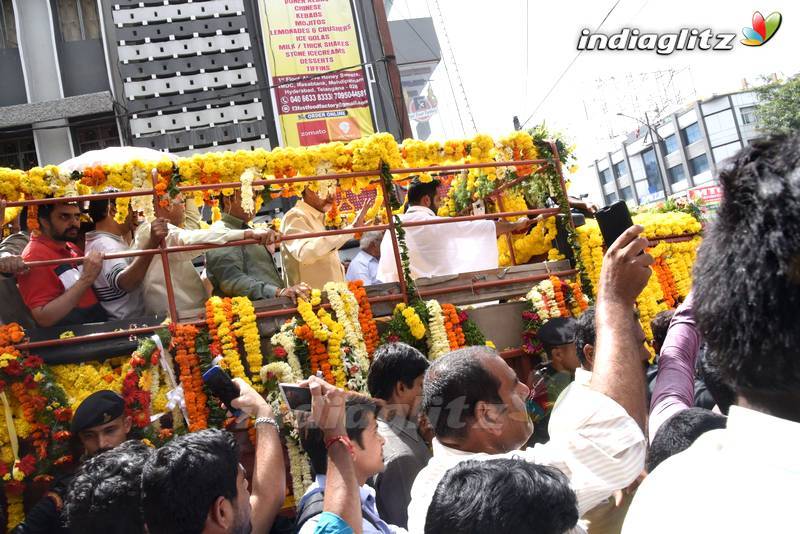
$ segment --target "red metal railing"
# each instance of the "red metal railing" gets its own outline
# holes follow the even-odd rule
[[[364,226],[319,232],[281,236],[281,241],[287,241],[370,231],[388,230],[391,236],[401,293],[369,297],[369,303],[405,301],[407,297],[397,237],[397,231],[384,182],[380,181],[378,186],[383,188],[385,208],[389,223],[380,225]],[[214,244],[203,244],[166,247],[163,241],[157,249],[134,250],[105,255],[107,259],[127,257],[160,255],[164,272],[170,320],[174,323],[178,323],[178,312],[176,308],[168,255],[174,253],[255,244],[257,240],[241,240],[218,245]],[[60,339],[21,343],[16,346],[19,350],[28,350],[148,334],[155,332],[163,326],[149,326]],[[418,290],[418,296],[425,297],[446,294],[469,289],[474,291],[524,282],[536,282],[553,275],[561,277],[575,276],[575,269],[520,278],[492,281],[480,281],[447,287]],[[550,165],[548,160],[538,159],[534,160],[491,162],[441,166],[433,166],[391,170],[391,174],[415,174],[425,172],[438,172],[480,168],[540,165]],[[554,215],[560,212],[559,208],[538,209],[465,216],[403,223],[404,228],[469,221],[533,215]],[[151,189],[138,191],[112,192],[64,198],[37,199],[7,202],[8,207],[64,202],[77,202],[91,200],[151,196],[158,202],[156,190]],[[359,172],[253,181],[253,185],[270,185],[351,178],[377,176],[380,171],[359,171]],[[183,192],[227,189],[241,187],[239,181],[230,183],[204,184],[177,187]],[[297,307],[257,312],[256,318],[280,317],[297,313]],[[30,262],[25,264],[31,267],[83,262],[84,257]],[[204,321],[195,321],[187,324],[204,325]],[[557,168],[563,186],[560,164]]]

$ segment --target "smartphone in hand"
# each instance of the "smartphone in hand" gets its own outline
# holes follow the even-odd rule
[[[280,383],[279,386],[284,401],[291,410],[296,411],[311,412],[311,406],[312,402],[310,389],[308,388],[300,387],[292,384]]]
[[[606,248],[610,247],[627,229],[634,225],[627,205],[624,201],[618,201],[597,211],[595,217],[598,223]]]
[[[238,417],[242,414],[241,410],[232,407],[231,402],[240,396],[240,392],[239,387],[235,384],[227,373],[219,366],[216,365],[206,371],[202,376],[204,382],[212,393],[225,405],[232,415]]]

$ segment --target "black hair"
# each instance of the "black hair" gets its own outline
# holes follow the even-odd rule
[[[476,405],[481,401],[494,404],[502,404],[499,392],[501,384],[483,365],[481,360],[486,357],[496,355],[496,351],[489,348],[476,346],[456,350],[434,361],[426,373],[423,386],[422,412],[425,413],[433,428],[436,437],[464,437],[467,432],[467,423],[473,418]]]
[[[95,225],[105,219],[109,214],[110,199],[100,199],[98,200],[91,200],[88,209],[88,214]]]
[[[71,482],[65,497],[64,516],[72,532],[114,534],[141,534],[144,530],[144,521],[141,508],[140,497],[143,466],[154,450],[139,441],[130,440],[113,449],[92,457],[82,464]]]
[[[665,310],[659,313],[652,319],[650,324],[653,337],[653,346],[660,349],[664,343],[670,323],[675,312],[674,308],[673,309]]]
[[[429,196],[435,198],[440,182],[438,179],[433,179],[428,183],[420,181],[418,177],[414,177],[411,182],[408,189],[408,205],[418,205],[424,197]]]
[[[664,422],[656,433],[648,451],[646,463],[646,469],[649,474],[661,463],[670,457],[687,449],[705,432],[712,430],[725,428],[727,423],[726,417],[703,408],[689,408],[680,411],[673,415]]]
[[[570,487],[567,477],[557,468],[533,463],[517,458],[505,458],[484,461],[472,460],[461,462],[447,472],[438,484],[427,512],[424,534],[487,534],[515,534],[521,532],[540,534],[562,534],[574,528],[579,518],[576,495]]]
[[[754,140],[739,152],[719,174],[723,197],[716,219],[706,233],[694,267],[694,316],[708,346],[711,363],[720,371],[722,378],[736,389],[759,390],[765,392],[797,394],[800,390],[800,360],[796,355],[800,342],[800,329],[797,324],[797,311],[800,306],[800,135],[796,133],[791,135],[777,135]]]
[[[376,419],[379,409],[378,404],[372,399],[363,395],[349,394],[346,400],[346,430],[349,439],[360,447],[364,447],[363,434],[371,420],[367,417],[370,413]],[[308,455],[314,475],[322,475],[327,473],[327,450],[325,446],[323,432],[315,426],[309,425],[300,431],[301,445]]]
[[[414,382],[419,376],[423,375],[429,366],[429,362],[423,354],[415,348],[404,343],[389,343],[381,346],[374,352],[367,379],[367,384],[370,395],[388,401],[393,392],[397,382],[401,382],[408,387],[412,387]]]
[[[722,413],[727,415],[731,405],[735,404],[736,398],[736,394],[734,390],[723,378],[719,370],[709,359],[707,355],[707,351],[703,350],[698,358],[697,366],[697,373],[704,383],[708,392]]]
[[[591,306],[585,310],[581,316],[576,319],[576,328],[575,332],[576,338],[576,353],[579,360],[584,367],[587,363],[583,350],[584,345],[596,346],[595,310],[594,306]]]
[[[237,496],[237,478],[239,470],[239,447],[232,433],[216,429],[207,429],[178,437],[169,442],[154,453],[144,467],[142,478],[142,505],[149,534],[186,533],[202,532],[211,506],[221,496],[234,502]]]

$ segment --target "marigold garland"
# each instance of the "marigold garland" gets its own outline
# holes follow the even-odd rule
[[[373,317],[371,307],[363,281],[357,280],[358,281],[349,282],[348,287],[356,299],[358,304],[358,316],[368,355],[371,358],[379,342],[378,329]]]
[[[445,320],[445,325],[447,333],[449,345],[451,350],[456,350],[465,346],[465,339],[463,331],[461,327],[461,321],[454,305],[447,303],[441,305],[442,312]]]
[[[251,379],[254,387],[257,391],[262,392],[263,388],[260,379],[260,371],[263,364],[263,356],[261,350],[261,339],[258,327],[256,321],[255,310],[252,303],[248,297],[234,297],[232,300],[233,312],[240,318],[235,325],[236,331],[236,335],[241,338],[244,346]]]
[[[179,369],[180,383],[183,389],[185,403],[189,419],[189,431],[194,432],[208,427],[208,415],[209,411],[207,405],[208,399],[205,393],[199,358],[196,352],[196,338],[198,333],[196,327],[189,325],[176,325],[172,328],[174,333],[172,341],[173,346],[176,350],[175,357]]]

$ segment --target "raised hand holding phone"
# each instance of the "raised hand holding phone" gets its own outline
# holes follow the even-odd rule
[[[238,418],[243,412],[232,405],[232,401],[240,396],[240,389],[220,366],[216,365],[206,371],[202,377],[204,382],[208,387],[213,395],[217,397],[233,415]]]

